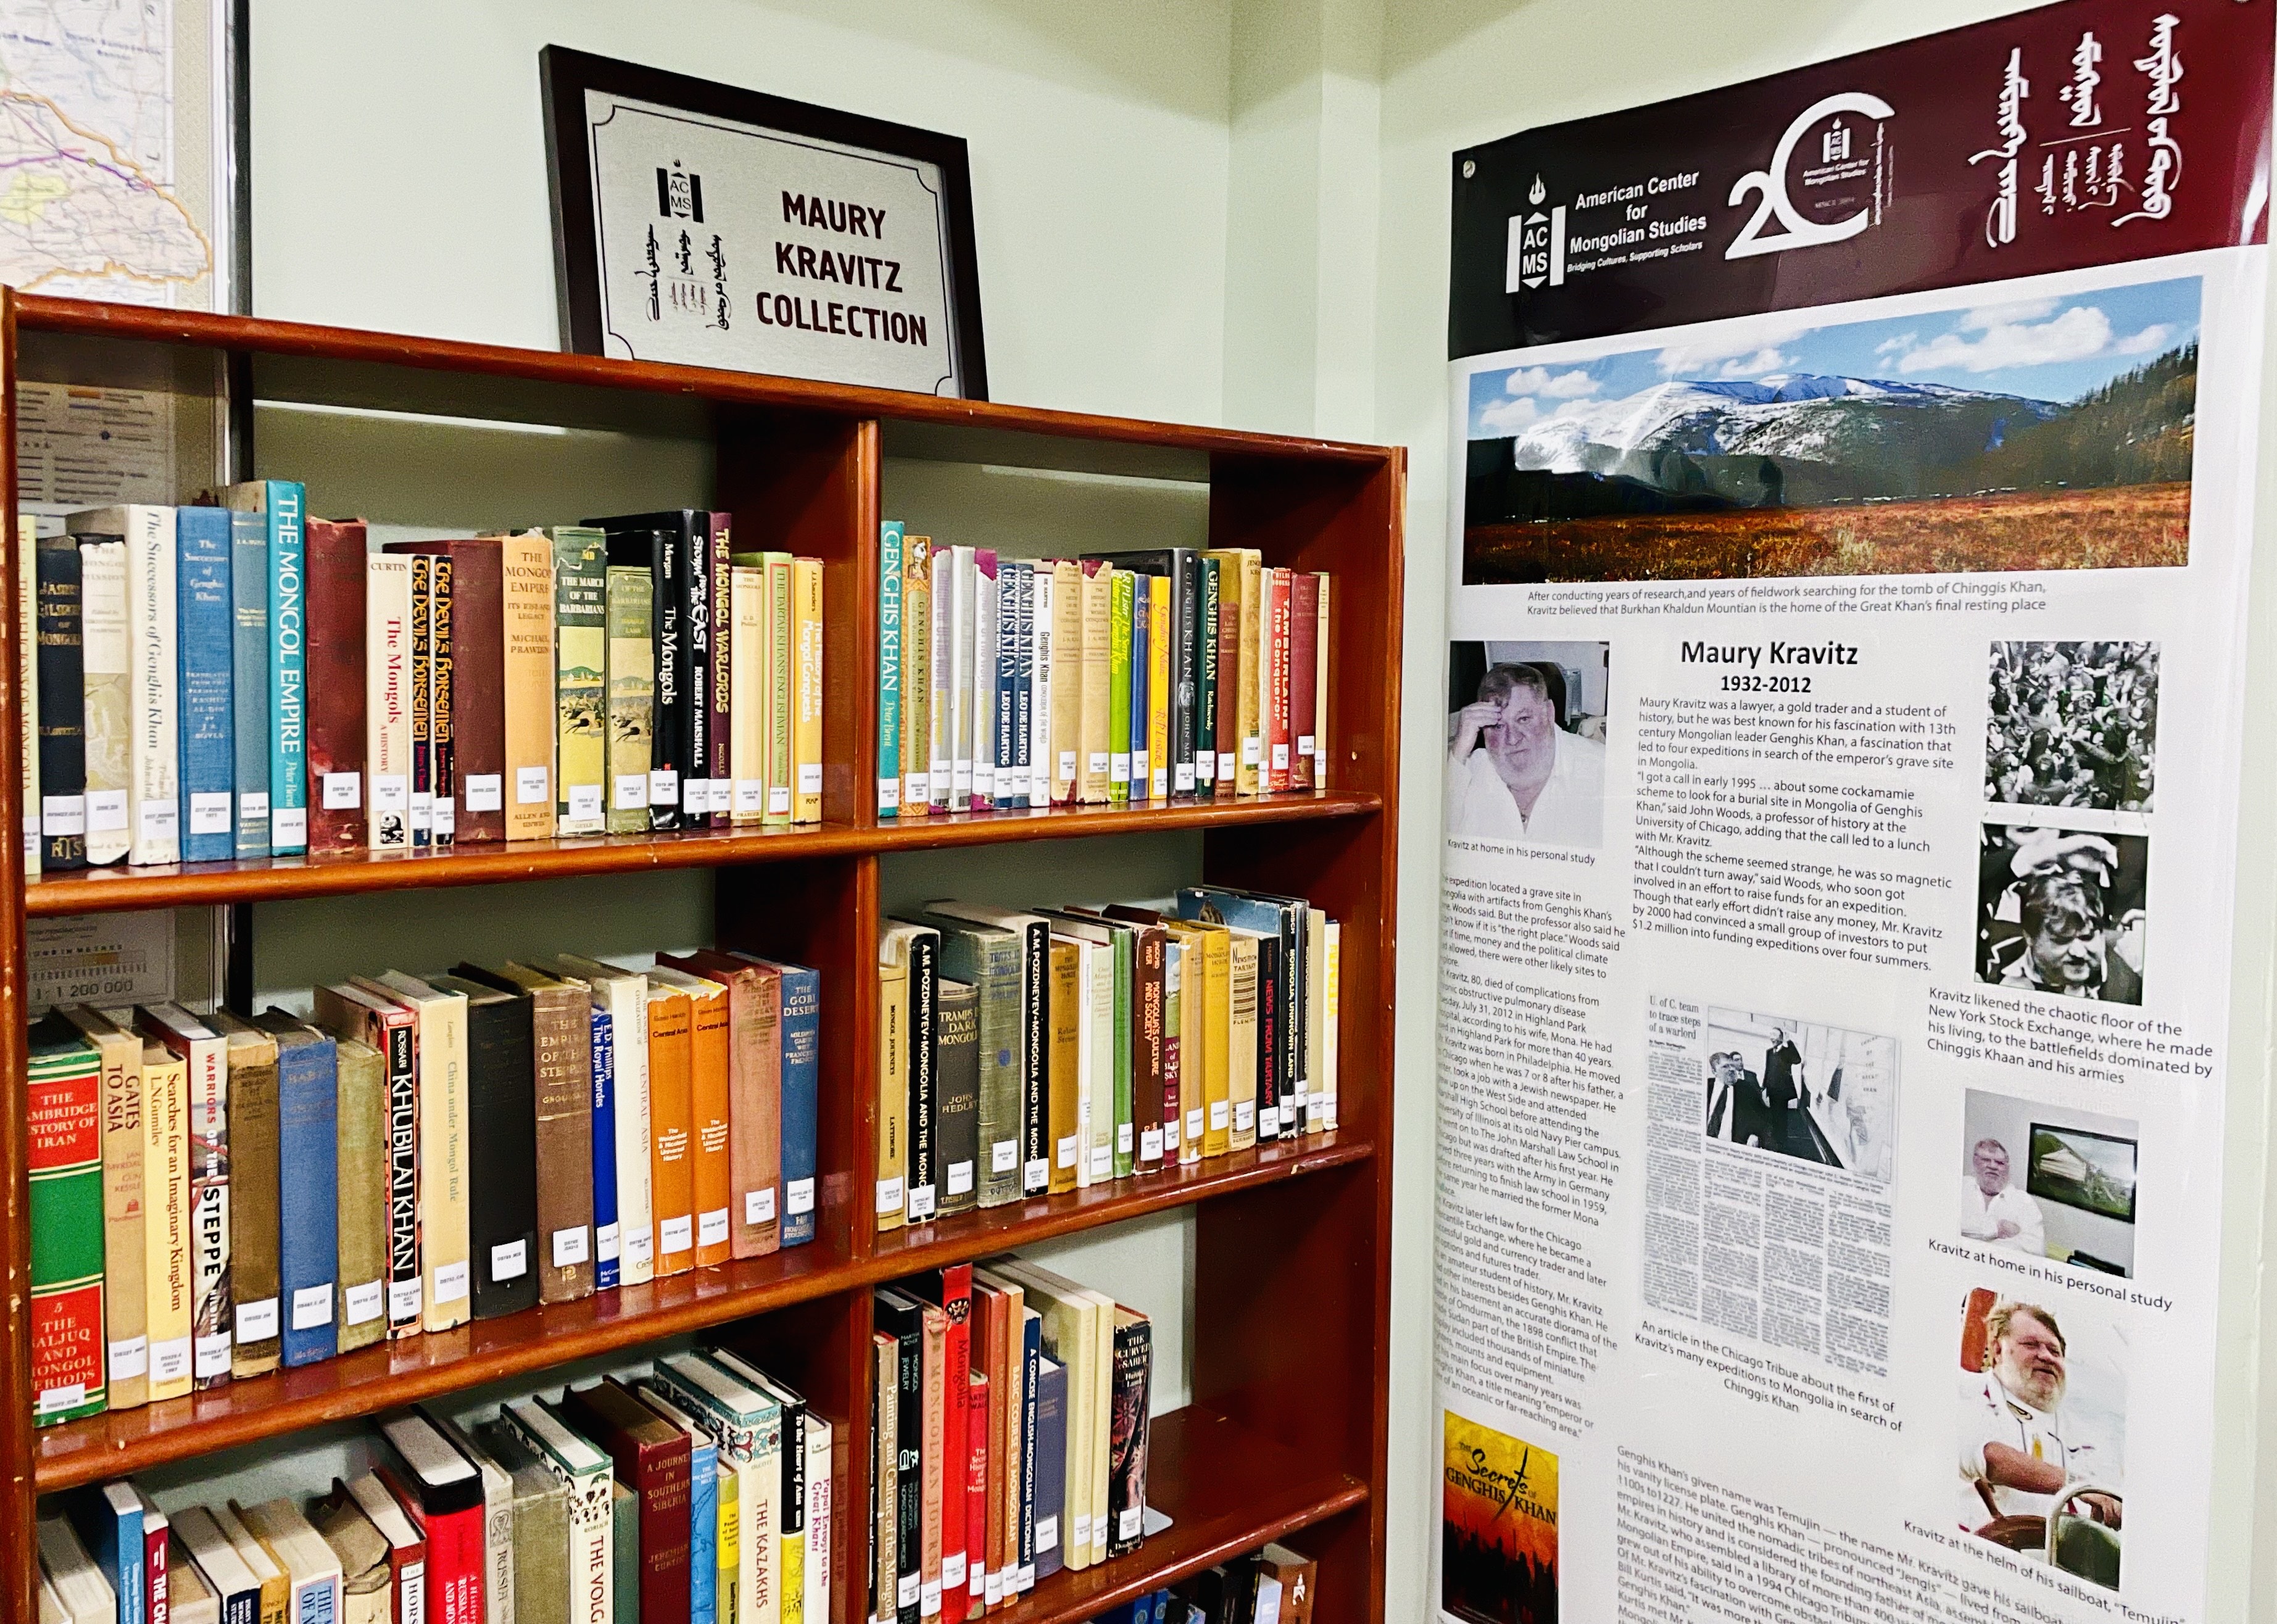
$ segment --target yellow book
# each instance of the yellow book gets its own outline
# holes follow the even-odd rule
[[[190,1232],[191,1193],[187,1071],[185,1060],[158,1043],[144,1043],[140,1067],[142,1117],[145,1217],[145,1334],[148,1340],[147,1397],[152,1402],[184,1395],[191,1391],[193,1300]]]
[[[422,1267],[425,1278],[424,1330],[432,1334],[468,1321],[471,1314],[471,1259],[467,1022],[468,1003],[463,994],[437,988],[410,975],[391,971],[374,980],[354,978],[352,983],[415,1010],[414,1043],[418,1085],[417,1130],[419,1143],[418,1205]]]
[[[148,1367],[145,1218],[143,1187],[142,1039],[88,1006],[79,1005],[59,1011],[98,1052],[101,1074],[104,1290],[108,1409],[140,1408],[148,1400]]]
[[[763,555],[766,583],[768,668],[764,749],[766,781],[765,825],[787,825],[791,821],[794,794],[794,740],[796,732],[794,667],[796,663],[792,558],[788,553],[770,552]]]
[[[1227,1094],[1229,1108],[1228,1150],[1237,1151],[1253,1147],[1256,1139],[1258,981],[1258,935],[1226,928],[1229,938],[1228,1049]]]
[[[1113,616],[1113,567],[1103,562],[1089,560],[1081,564],[1083,660],[1081,668],[1080,729],[1081,804],[1105,804],[1109,800],[1111,630]]]
[[[1157,804],[1168,800],[1172,775],[1170,755],[1171,648],[1170,598],[1172,582],[1166,575],[1138,577],[1146,584],[1149,647],[1147,741],[1150,797]]]
[[[1318,591],[1315,649],[1314,717],[1312,729],[1315,743],[1314,789],[1328,789],[1331,752],[1329,747],[1329,674],[1331,575],[1324,572],[1317,574]]]
[[[743,1472],[733,1469],[720,1471],[716,1492],[717,1533],[715,1543],[717,1619],[720,1624],[737,1624],[741,1618],[740,1599],[740,1488]]]
[[[1078,1117],[1078,1068],[1083,1002],[1079,982],[1082,956],[1078,942],[1056,936],[1050,941],[1047,978],[1049,1058],[1047,1071],[1048,1140],[1052,1151],[1047,1188],[1052,1194],[1076,1189],[1081,1147]]]
[[[767,665],[765,572],[760,568],[738,563],[731,568],[731,768],[735,776],[731,816],[735,825],[759,824],[765,812],[765,687]]]
[[[904,536],[902,594],[901,734],[898,754],[904,783],[899,806],[902,815],[923,815],[930,812],[932,727],[932,631],[931,540],[926,536]]]
[[[1316,1074],[1315,1089],[1326,1091],[1321,1110],[1324,1129],[1333,1132],[1337,1125],[1338,1093],[1341,945],[1341,924],[1329,920],[1325,928],[1325,963],[1321,990],[1322,1022],[1321,1068]]]
[[[1242,581],[1241,615],[1241,659],[1238,698],[1239,714],[1240,759],[1237,767],[1237,793],[1251,797],[1260,793],[1263,755],[1263,723],[1269,673],[1266,670],[1265,652],[1269,631],[1265,621],[1261,554],[1255,550],[1238,549]]]
[[[793,617],[796,667],[793,749],[794,796],[790,820],[796,824],[814,824],[822,821],[822,716],[825,689],[825,645],[823,608],[823,566],[819,559],[799,558],[792,561]],[[922,795],[914,809],[904,804],[904,810],[924,810]],[[917,635],[926,636],[922,626]]]
[[[553,837],[556,816],[553,769],[559,728],[555,693],[553,545],[542,532],[531,531],[501,538],[506,830],[508,841]]]
[[[1081,566],[1064,559],[1052,563],[1053,591],[1050,723],[1052,804],[1070,804],[1078,798],[1083,723],[1085,660],[1085,620],[1087,599]]]
[[[903,1226],[905,1216],[907,1160],[908,974],[905,953],[890,929],[881,940],[879,967],[877,1105],[876,1226],[880,1231]]]
[[[1227,1136],[1226,1050],[1227,937],[1223,932],[1204,925],[1163,919],[1163,928],[1185,949],[1183,974],[1180,1036],[1181,1109],[1184,1120],[1180,1161],[1192,1162],[1224,1154]]]

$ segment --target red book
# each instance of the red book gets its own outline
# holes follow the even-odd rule
[[[956,1465],[967,1460],[965,1379],[971,1372],[971,1266],[968,1263],[925,1272],[902,1283],[902,1290],[944,1311],[948,1323],[944,1365],[947,1373],[942,1459],[948,1464],[947,1483],[962,1491]],[[949,1605],[947,1598],[962,1591],[968,1582],[968,1552],[962,1500],[954,1514],[944,1514],[941,1543],[940,1582],[945,1611]]]
[[[491,538],[388,544],[385,551],[441,555],[452,560],[448,614],[448,681],[453,841],[503,841],[506,837],[505,653],[502,540]],[[445,787],[438,771],[435,793],[441,797]],[[438,669],[435,680],[439,690],[446,678]]]
[[[650,1409],[613,1376],[591,1387],[567,1391],[560,1407],[564,1421],[613,1458],[615,1478],[639,1498],[640,1592],[638,1615],[643,1624],[689,1624],[690,1602],[690,1440],[689,1435]]]
[[[1239,563],[1230,555],[1221,560],[1218,635],[1218,682],[1216,705],[1216,778],[1213,791],[1216,798],[1235,798],[1238,766],[1241,756],[1239,684],[1245,675],[1241,670],[1241,606],[1238,597]]]
[[[1167,1033],[1167,934],[1159,926],[1134,925],[1135,964],[1132,993],[1133,1010],[1131,1057],[1132,1116],[1136,1126],[1135,1166],[1138,1173],[1160,1172],[1165,1165],[1165,1134]],[[1168,1108],[1175,1112],[1176,1100],[1169,1100]]]
[[[337,522],[311,518],[305,524],[305,562],[307,700],[308,835],[309,853],[361,847],[367,842],[366,724],[366,525],[361,521]]]
[[[1315,787],[1315,713],[1320,576],[1308,572],[1291,572],[1287,676],[1291,741],[1290,788],[1303,790]]]
[[[969,1591],[961,1617],[979,1618],[985,1610],[985,1562],[989,1463],[988,1427],[991,1384],[982,1371],[968,1370],[969,1397],[965,1422],[965,1541],[968,1555],[967,1576]],[[952,1618],[959,1616],[944,1599],[944,1615]]]
[[[137,1489],[143,1512],[144,1544],[144,1596],[148,1624],[169,1624],[171,1611],[171,1591],[168,1560],[170,1519]]]
[[[1006,1388],[997,1378],[1004,1360],[1008,1300],[997,1289],[976,1281],[972,1289],[973,1369],[986,1376],[987,1387],[983,1442],[986,1452],[983,1505],[968,1528],[968,1557],[974,1599],[985,1601],[993,1574],[998,1605],[1001,1605],[1004,1538],[1003,1451],[997,1446],[1004,1428]]]
[[[1260,778],[1260,790],[1269,794],[1291,788],[1290,670],[1291,604],[1291,572],[1284,568],[1262,571],[1264,667],[1260,727],[1263,753]]]
[[[382,1419],[378,1427],[400,1464],[377,1468],[377,1475],[422,1535],[427,1546],[425,1574],[426,1624],[484,1624],[485,1514],[481,1476],[423,1417],[401,1412]]]

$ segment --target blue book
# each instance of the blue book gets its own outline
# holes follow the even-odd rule
[[[878,812],[880,817],[896,817],[901,787],[900,743],[902,698],[901,694],[903,524],[896,520],[880,523],[880,660],[878,684]]]
[[[104,1579],[110,1584],[116,1602],[116,1624],[145,1624],[144,1522],[141,1499],[131,1483],[121,1481],[86,1490],[65,1498],[65,1512]]]
[[[1135,803],[1150,797],[1153,764],[1148,753],[1149,730],[1150,616],[1145,594],[1149,591],[1147,576],[1136,576],[1131,625],[1129,728],[1131,761],[1129,797]]]
[[[616,1161],[614,1056],[612,1018],[607,1010],[597,1004],[591,1010],[591,1068],[592,1089],[591,1142],[597,1290],[620,1285],[620,1240]]]
[[[1059,1572],[1063,1567],[1066,1432],[1068,1415],[1067,1367],[1047,1358],[1039,1363],[1037,1419],[1037,1505],[1035,1522],[1035,1573],[1040,1580]]]
[[[274,1009],[254,1023],[277,1039],[278,1054],[280,1299],[281,1362],[289,1369],[329,1359],[337,1353],[337,1045],[333,1039]]]
[[[1041,1317],[1034,1309],[1024,1309],[1022,1330],[1022,1396],[1020,1421],[1022,1449],[1017,1556],[1017,1581],[1022,1592],[1032,1589],[1038,1575],[1036,1539],[1041,1483],[1039,1473],[1040,1438],[1039,1425],[1041,1352]]]
[[[307,728],[304,486],[293,481],[257,481],[230,487],[229,500],[232,509],[260,512],[266,519],[268,612],[270,839],[273,855],[296,855],[307,852]]]
[[[716,1442],[698,1428],[690,1432],[690,1624],[717,1624],[718,1464]]]
[[[819,979],[815,970],[743,954],[736,955],[780,972],[781,997],[781,1164],[784,1192],[780,1236],[782,1247],[811,1242],[816,1235],[817,1140],[819,1112]]]
[[[266,516],[259,512],[231,512],[232,690],[235,812],[234,854],[240,858],[270,856],[270,692],[268,627],[268,549]]]
[[[224,508],[186,507],[177,512],[179,796],[187,812],[181,854],[185,862],[226,861],[236,854],[234,802],[232,577],[232,515]]]

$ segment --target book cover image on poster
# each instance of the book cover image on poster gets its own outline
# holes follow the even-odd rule
[[[2026,1292],[2013,1296],[1982,1285],[1969,1292],[1961,1313],[1957,1426],[1959,1457],[1954,1509],[1960,1528],[2031,1561],[2114,1591],[2120,1588],[2123,1545],[2128,1337],[2092,1308]]]
[[[1796,310],[1664,333],[1657,344],[1558,360],[1535,351],[1470,375],[1463,581],[1466,583],[1855,576],[2186,566],[2202,287],[2196,276],[2115,286],[2092,273],[1937,296],[1939,308],[1859,321]]]
[[[1443,1612],[1474,1624],[1555,1624],[1558,1617],[1558,1467],[1557,1455],[1448,1411],[1443,1412],[1444,1440],[1440,1606]]]

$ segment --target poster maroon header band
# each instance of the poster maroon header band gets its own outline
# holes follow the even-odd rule
[[[1450,359],[1519,347],[2074,269],[2266,240],[2273,0],[2065,0],[2062,4],[1685,98],[1531,131],[1455,154]]]

